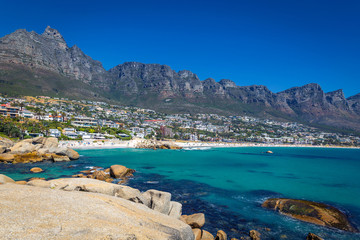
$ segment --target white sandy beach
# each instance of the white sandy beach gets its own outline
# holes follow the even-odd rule
[[[253,143],[231,143],[209,142],[187,141],[170,141],[183,148],[210,148],[239,147],[301,147],[324,148],[345,148],[360,149],[359,147],[330,146],[326,145],[323,146],[317,145],[318,146],[301,144],[297,145],[285,144],[275,144]],[[105,140],[85,140],[79,141],[77,140],[59,141],[59,146],[64,146],[75,149],[98,149],[121,148],[135,148],[139,142],[144,141],[143,139],[135,139],[128,141],[123,141],[116,139],[109,139]]]

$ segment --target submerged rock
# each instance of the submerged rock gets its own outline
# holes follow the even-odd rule
[[[261,238],[260,239],[261,234],[257,231],[255,230],[251,230],[249,233],[249,235],[251,239],[252,240],[260,240]]]
[[[101,194],[89,192],[72,192],[14,184],[4,184],[0,186],[0,235],[5,239],[145,239],[163,239],[194,240],[194,235],[190,227],[182,222],[176,219],[152,210],[144,205],[131,202],[117,197]],[[34,204],[35,201],[42,204]]]
[[[323,226],[331,227],[347,231],[356,232],[356,229],[351,225],[346,216],[346,215],[336,208],[326,204],[303,200],[277,198],[265,200],[261,207],[268,208],[274,210],[291,217],[304,221],[312,223]]]
[[[307,236],[306,240],[324,240],[324,239],[312,233],[309,233]]]
[[[39,173],[43,171],[42,169],[38,167],[33,167],[35,168],[31,168],[30,171],[34,173]]]

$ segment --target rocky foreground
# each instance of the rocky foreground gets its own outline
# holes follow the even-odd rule
[[[205,223],[205,216],[202,212],[189,215],[182,215],[182,204],[171,200],[171,193],[151,189],[144,192],[124,185],[109,183],[103,180],[93,179],[93,173],[99,171],[95,169],[86,178],[65,178],[46,181],[39,179],[27,181],[16,181],[0,173],[0,238],[5,239],[102,239],[127,239],[153,239],[160,240],[164,239],[191,240],[225,240],[229,239],[224,231],[220,230],[214,235],[205,230],[201,229]],[[133,170],[119,165],[115,165],[110,168],[111,176],[125,178]],[[249,240],[261,240],[261,234],[255,230],[251,230],[248,236],[240,239]],[[271,199],[264,203],[264,207],[274,208],[273,203],[280,206],[296,200],[287,199],[286,202],[281,203]],[[318,236],[309,232],[306,240],[323,240]],[[295,209],[300,206],[296,205],[290,209]],[[285,207],[280,208],[286,213]],[[329,217],[319,214],[325,218]]]
[[[65,147],[58,147],[58,139],[54,137],[44,138],[46,137],[38,137],[31,139],[27,139],[17,142],[16,143],[8,139],[4,138],[0,138],[0,163],[23,163],[36,162],[48,160],[55,161],[53,162],[75,160],[79,158],[79,154],[75,151],[69,148]]]
[[[137,190],[129,187],[103,182],[92,179],[59,179],[51,181],[37,180],[28,182],[26,186],[10,183],[0,185],[0,236],[5,239],[85,239],[195,239],[190,226],[179,220],[181,208],[178,204],[174,204],[170,201],[171,195],[152,190],[142,194]]]

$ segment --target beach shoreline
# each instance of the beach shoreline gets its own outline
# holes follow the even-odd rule
[[[323,145],[291,144],[285,144],[251,143],[229,143],[207,142],[183,141],[168,141],[188,150],[189,148],[193,150],[207,148],[224,148],[257,147],[266,147],[270,148],[275,147],[290,147],[313,148],[330,148],[353,149],[360,149],[360,147],[341,146],[331,145]],[[136,139],[125,141],[108,139],[106,140],[77,140],[59,141],[59,145],[64,147],[68,147],[74,149],[82,150],[89,149],[105,149],[128,148],[136,148],[139,142],[143,141],[143,139]]]

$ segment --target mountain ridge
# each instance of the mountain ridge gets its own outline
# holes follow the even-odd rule
[[[360,132],[360,93],[346,99],[341,89],[325,93],[320,86],[314,82],[298,87],[294,87],[275,93],[263,85],[238,86],[235,82],[229,79],[222,79],[218,82],[211,78],[200,80],[196,74],[188,70],[175,71],[166,65],[156,64],[147,64],[136,62],[125,62],[105,71],[101,62],[94,60],[83,52],[77,45],[69,47],[61,34],[55,29],[48,26],[41,35],[22,29],[0,38],[0,92],[5,93],[19,91],[64,96],[76,96],[80,98],[110,100],[130,105],[150,108],[167,112],[218,112],[226,114],[248,114],[285,119],[296,119],[312,124],[321,124],[338,128],[350,129]]]

